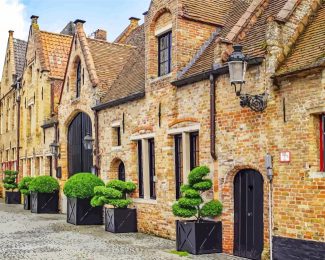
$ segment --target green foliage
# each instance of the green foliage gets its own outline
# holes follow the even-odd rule
[[[48,193],[52,193],[59,190],[60,188],[58,181],[54,178],[50,176],[39,176],[37,177],[36,177],[31,181],[29,185],[29,189],[31,192]]]
[[[172,206],[172,211],[175,216],[186,218],[196,217],[199,222],[202,217],[215,217],[221,215],[222,211],[222,205],[218,200],[213,200],[204,204],[202,197],[202,193],[211,189],[213,185],[212,180],[206,178],[210,171],[208,167],[204,166],[201,166],[194,169],[189,173],[188,180],[189,184],[181,186],[182,197]]]
[[[19,182],[18,187],[19,191],[24,195],[28,195],[30,194],[29,187],[30,182],[33,180],[33,177],[25,177]]]
[[[90,173],[79,173],[74,175],[65,183],[63,191],[65,195],[69,198],[80,198],[78,199],[92,198],[94,195],[94,189],[96,186],[100,187],[105,185],[103,181],[101,179],[94,175]]]
[[[132,205],[132,201],[130,198],[126,198],[126,194],[130,194],[136,190],[136,186],[134,183],[130,182],[126,182],[119,180],[112,180],[106,184],[106,187],[101,186],[97,187],[94,188],[94,196],[91,201],[91,205],[94,207],[98,206],[102,206],[106,204],[111,205],[116,208],[127,208],[131,203]]]
[[[216,200],[212,200],[204,205],[203,206],[201,209],[201,215],[204,217],[212,217],[221,215],[223,207],[220,201]]]
[[[4,173],[5,176],[3,180],[4,185],[3,185],[6,190],[10,190],[13,191],[18,188],[17,180],[18,172],[9,170],[6,170]]]
[[[189,253],[185,251],[181,251],[171,250],[170,253],[173,254],[177,255],[181,257],[185,257],[189,256]]]

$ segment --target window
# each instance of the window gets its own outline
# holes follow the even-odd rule
[[[80,97],[81,83],[81,63],[80,60],[77,67],[77,71],[76,74],[77,72],[76,88],[76,96],[77,98]]]
[[[155,148],[154,139],[150,139],[148,140],[149,156],[149,171],[150,189],[150,198],[152,199],[156,199],[156,194],[155,175]]]
[[[321,116],[320,121],[320,169],[321,171],[325,171],[325,114]]]
[[[143,178],[143,174],[142,157],[142,140],[139,140],[137,141],[138,145],[138,178],[139,184],[138,182],[139,192],[139,198],[144,198]]]
[[[120,127],[116,127],[115,129],[117,137],[117,146],[121,146],[121,128]]]
[[[171,72],[171,58],[172,38],[172,34],[173,33],[169,32],[165,34],[164,34],[158,38],[158,61],[159,65],[158,70],[158,76],[162,76],[167,74]]]
[[[178,199],[181,197],[181,193],[180,188],[183,183],[183,153],[182,148],[183,150],[182,141],[182,136],[181,134],[179,135],[175,135],[174,139],[175,141],[175,172],[176,192],[176,199]]]
[[[190,168],[191,170],[199,166],[199,134],[198,132],[194,132],[190,134]]]
[[[122,181],[125,181],[125,167],[123,162],[122,161],[119,165],[118,170],[118,179]]]

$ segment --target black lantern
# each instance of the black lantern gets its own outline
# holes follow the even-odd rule
[[[94,140],[90,134],[88,134],[84,137],[83,144],[85,149],[88,150],[92,150],[93,148],[93,144]]]
[[[245,84],[245,77],[247,66],[247,61],[245,56],[242,52],[242,46],[240,45],[236,45],[233,47],[234,51],[229,58],[228,62],[230,78],[231,85],[235,87],[235,91],[237,96],[240,96],[242,88],[242,85]],[[238,90],[237,88],[238,84],[240,86]]]
[[[247,58],[242,51],[243,47],[237,44],[233,46],[234,52],[230,56],[228,60],[229,73],[230,77],[230,81],[231,85],[235,87],[236,96],[240,98],[240,105],[243,107],[248,107],[256,112],[260,112],[264,111],[267,106],[268,93],[263,92],[265,93],[257,95],[243,94],[242,91],[242,86],[246,83],[245,79],[247,67]]]
[[[57,157],[59,154],[59,150],[58,152],[59,148],[59,144],[58,143],[54,141],[54,142],[50,144],[50,149],[53,156]]]

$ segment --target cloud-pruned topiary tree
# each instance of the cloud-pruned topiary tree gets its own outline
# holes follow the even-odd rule
[[[179,217],[186,218],[196,217],[197,221],[201,222],[203,217],[216,217],[221,215],[222,211],[222,205],[220,201],[216,200],[212,200],[208,202],[204,203],[202,196],[203,193],[211,189],[213,185],[211,179],[206,178],[210,171],[208,167],[204,166],[201,166],[196,168],[191,171],[188,177],[188,184],[181,186],[182,197],[172,206],[172,210],[174,215]]]
[[[25,177],[19,182],[18,187],[19,191],[24,195],[28,195],[30,194],[29,187],[30,182],[33,180],[33,177],[26,176],[28,177]]]
[[[5,189],[9,191],[13,191],[18,188],[17,180],[18,172],[16,171],[6,170],[4,173],[5,176],[3,180],[4,186]]]
[[[94,207],[98,206],[102,206],[106,204],[111,205],[115,208],[126,208],[132,203],[132,199],[126,197],[127,194],[130,194],[136,190],[136,185],[132,182],[127,182],[119,180],[112,180],[106,184],[106,187],[100,186],[94,188],[94,192],[95,196],[93,197],[91,201],[91,205]]]

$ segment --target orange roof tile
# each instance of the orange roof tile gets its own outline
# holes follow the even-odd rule
[[[72,38],[71,36],[47,32],[45,31],[40,31],[40,38],[42,51],[44,59],[44,67],[50,71],[50,76],[56,78],[63,79],[64,77],[69,56]]]
[[[310,22],[305,31],[301,34],[296,43],[294,48],[291,53],[280,67],[276,73],[276,75],[284,74],[308,68],[315,67],[321,65],[325,65],[325,4],[323,4],[314,17]]]

